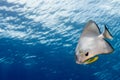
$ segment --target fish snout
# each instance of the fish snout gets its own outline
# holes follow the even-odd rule
[[[82,64],[83,62],[80,58],[79,56],[75,55],[76,63],[78,64]]]
[[[76,61],[77,64],[82,64],[82,61]]]

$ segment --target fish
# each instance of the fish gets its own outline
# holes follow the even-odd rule
[[[112,46],[108,41],[107,39],[108,39],[112,40],[113,38],[111,34],[108,30],[105,24],[104,29],[103,33],[102,31],[101,33],[100,30],[98,26],[95,21],[91,20],[89,20],[86,25],[81,34],[77,45],[75,51],[75,56],[77,65],[78,64],[90,64],[98,60],[99,56],[99,55],[104,54],[109,54],[113,52],[114,50]]]

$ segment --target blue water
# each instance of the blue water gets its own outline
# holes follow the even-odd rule
[[[0,3],[0,80],[120,80],[120,48],[120,11],[120,0],[1,0]],[[115,50],[112,54],[106,55],[100,55],[99,60],[92,64],[88,65],[79,65],[75,63],[75,55],[74,57],[75,50],[80,34],[86,23],[86,22],[90,20],[94,20],[99,26],[102,32],[104,25],[106,25],[114,38],[111,42],[109,39],[109,41]]]

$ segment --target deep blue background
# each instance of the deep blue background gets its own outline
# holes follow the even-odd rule
[[[63,0],[33,0],[35,1],[29,0],[1,0],[0,3],[0,80],[120,80],[119,75],[120,77],[120,56],[119,52],[120,42],[120,15],[119,8],[120,10],[120,4],[119,0]],[[75,63],[75,49],[81,32],[88,20],[93,20],[97,23],[100,28],[101,32],[103,31],[103,26],[106,24],[114,39],[112,41],[108,40],[114,48],[116,50],[112,54],[106,55],[100,55],[99,60],[91,64],[87,65],[79,65]]]

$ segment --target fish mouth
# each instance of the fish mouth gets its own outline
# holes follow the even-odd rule
[[[95,57],[92,57],[84,61],[83,64],[90,64],[98,60],[99,57],[97,56],[93,56]]]

